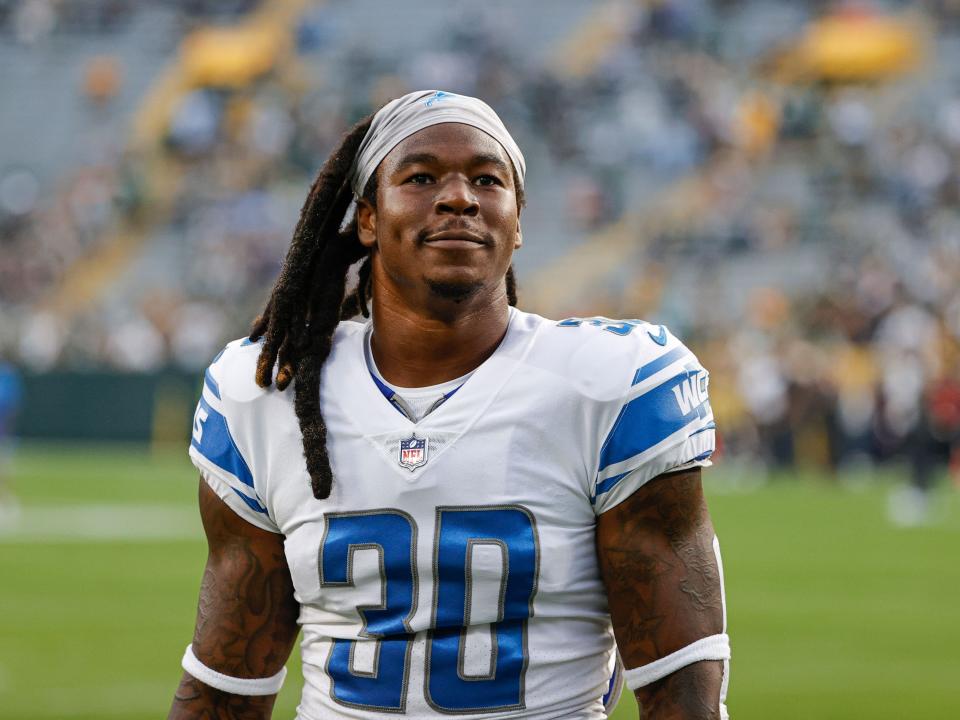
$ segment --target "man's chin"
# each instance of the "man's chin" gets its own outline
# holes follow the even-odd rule
[[[439,281],[433,280],[428,280],[427,284],[430,291],[434,296],[457,303],[465,301],[478,293],[483,287],[483,283],[475,281],[471,282]]]

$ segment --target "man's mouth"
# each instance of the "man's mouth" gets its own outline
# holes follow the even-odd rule
[[[451,249],[470,249],[489,246],[493,245],[492,238],[466,230],[446,230],[426,235],[423,239],[423,243],[436,248]]]

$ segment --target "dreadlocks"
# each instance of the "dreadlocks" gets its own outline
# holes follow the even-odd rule
[[[330,496],[332,473],[326,445],[327,433],[320,406],[320,372],[331,350],[334,332],[339,321],[359,314],[369,317],[371,263],[368,249],[360,243],[355,218],[341,230],[343,219],[353,197],[348,178],[351,165],[372,120],[372,115],[358,122],[345,136],[321,168],[307,196],[281,271],[263,312],[253,323],[249,337],[251,341],[263,340],[256,371],[256,383],[265,389],[274,382],[273,371],[277,368],[275,380],[278,391],[283,391],[294,381],[294,407],[303,438],[303,448],[314,497],[321,500]],[[511,265],[506,276],[507,300],[512,307],[517,303],[516,279]],[[349,268],[360,260],[356,290],[344,298]],[[363,198],[376,206],[376,176],[375,172],[364,188]],[[515,176],[518,206],[524,205],[523,191]]]

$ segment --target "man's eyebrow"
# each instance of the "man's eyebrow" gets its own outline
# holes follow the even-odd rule
[[[430,153],[414,153],[403,156],[396,165],[396,169],[402,169],[408,166],[418,164],[430,164],[437,163],[439,159],[437,156]]]
[[[503,172],[508,173],[510,169],[506,162],[498,156],[493,154],[477,154],[472,158],[471,165],[491,164],[495,166]]]

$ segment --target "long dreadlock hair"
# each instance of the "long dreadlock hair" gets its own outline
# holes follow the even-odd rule
[[[280,273],[263,312],[253,322],[249,337],[252,342],[263,340],[256,370],[256,383],[265,389],[275,382],[278,390],[283,391],[293,382],[295,395],[294,406],[303,440],[303,448],[314,497],[321,500],[329,497],[333,479],[326,443],[327,431],[320,405],[320,373],[331,349],[334,332],[340,320],[362,315],[369,318],[371,262],[369,250],[360,243],[355,217],[345,228],[341,226],[353,196],[348,177],[350,168],[372,121],[371,114],[349,130],[321,168],[308,193]],[[516,279],[511,265],[506,276],[508,302],[513,307],[517,302]],[[357,287],[345,298],[348,270],[360,260]],[[363,198],[376,206],[377,176],[375,172],[363,190]],[[518,206],[524,205],[523,190],[514,175]]]

